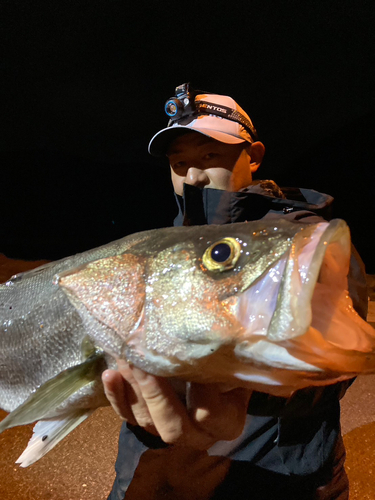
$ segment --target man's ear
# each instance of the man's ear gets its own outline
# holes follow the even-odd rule
[[[250,167],[251,173],[253,173],[257,171],[260,166],[264,156],[265,152],[265,146],[259,141],[253,143],[248,145],[246,149],[250,157]]]

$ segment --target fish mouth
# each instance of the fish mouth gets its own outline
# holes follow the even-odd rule
[[[335,220],[330,223],[324,223],[318,224],[312,234],[306,238],[303,231],[296,234],[288,251],[275,263],[266,270],[239,298],[237,306],[237,317],[245,329],[245,335],[263,336],[272,341],[278,342],[300,336],[306,332],[312,322],[312,309],[311,304],[313,295],[318,282],[330,288],[333,293],[347,289],[347,276],[349,268],[350,254],[350,236],[348,227],[343,220]],[[253,311],[257,311],[256,317]]]
[[[272,266],[240,296],[237,305],[237,317],[243,327],[242,338],[235,348],[236,356],[245,361],[269,367],[308,372],[339,371],[355,372],[359,365],[352,362],[355,357],[352,350],[373,352],[373,329],[365,330],[367,325],[355,312],[348,294],[348,276],[351,250],[349,229],[344,221],[336,219],[330,222],[318,224],[309,238],[304,238],[303,231],[295,236],[289,251],[276,264]],[[341,333],[345,327],[349,330],[347,335]]]
[[[347,278],[349,270],[351,248],[349,227],[343,220],[335,220],[330,223],[322,223],[318,225],[305,245],[301,233],[297,235],[289,253],[285,266],[284,277],[279,290],[276,308],[271,321],[267,336],[271,340],[277,341],[295,338],[305,333],[312,323],[313,313],[312,307],[314,294],[321,285],[327,288],[333,296],[337,296],[348,289],[348,282]]]

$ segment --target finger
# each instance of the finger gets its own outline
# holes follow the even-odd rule
[[[209,433],[218,440],[232,440],[238,437],[242,432],[246,421],[247,409],[251,393],[248,389],[238,388],[224,392],[219,384],[200,384],[192,383],[190,387],[189,395],[188,399],[191,417],[197,424],[199,428]]]
[[[155,435],[159,435],[156,429],[149,411],[147,403],[144,398],[140,387],[133,373],[133,370],[126,361],[120,359],[117,361],[119,372],[127,385],[127,401],[130,408],[136,424],[140,426],[149,432]]]
[[[135,367],[131,367],[135,379],[141,392],[155,427],[164,442],[171,444],[192,447],[198,449],[206,449],[214,443],[213,439],[208,433],[200,431],[191,420],[187,412],[186,408],[180,400],[167,379],[153,376],[142,371]]]
[[[126,382],[120,373],[116,370],[107,369],[102,373],[102,378],[105,394],[112,407],[119,417],[134,425],[136,424],[132,411],[128,403]]]

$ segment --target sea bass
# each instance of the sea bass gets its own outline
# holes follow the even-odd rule
[[[11,413],[0,423],[0,432],[10,427],[38,421],[28,447],[17,462],[26,467],[40,458],[98,407],[107,404],[101,381],[101,373],[107,367],[115,367],[115,358],[122,358],[155,375],[202,383],[221,383],[228,387],[248,387],[275,395],[288,396],[295,390],[312,385],[326,385],[364,373],[375,372],[375,330],[354,312],[347,290],[347,279],[350,257],[350,232],[343,220],[308,225],[277,219],[220,226],[202,226],[158,229],[135,234],[95,249],[16,275],[0,287],[0,407]]]

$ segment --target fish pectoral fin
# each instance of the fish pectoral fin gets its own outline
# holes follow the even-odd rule
[[[43,420],[51,411],[55,409],[74,393],[81,388],[94,380],[103,368],[104,358],[102,353],[96,352],[82,363],[64,370],[41,386],[23,403],[8,415],[5,419],[0,422],[0,433],[9,428],[32,423],[38,420]]]
[[[82,410],[76,412],[69,417],[61,420],[41,420],[34,426],[33,433],[27,447],[15,463],[20,464],[20,467],[27,467],[40,459],[89,416],[93,413],[93,410]]]

